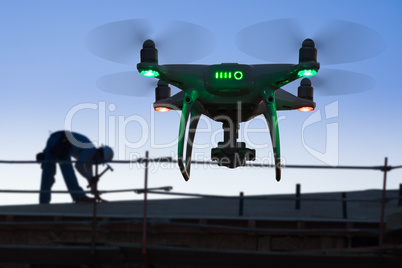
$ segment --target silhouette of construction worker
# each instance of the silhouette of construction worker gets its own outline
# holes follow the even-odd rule
[[[64,161],[71,161],[71,156],[77,160],[75,167],[80,174],[87,179],[91,186],[91,181],[95,180],[92,170],[92,165],[98,163],[103,163],[111,161],[113,157],[113,151],[109,146],[104,146],[97,149],[87,137],[78,133],[66,131],[59,131],[52,134],[47,141],[46,147],[42,155],[42,160],[45,160],[42,164],[41,191],[50,191],[41,193],[40,192],[39,200],[40,204],[50,204],[51,196],[50,190],[55,181],[56,167],[56,163],[46,162],[47,161],[57,160]],[[59,163],[64,180],[73,200],[77,203],[93,202],[93,198],[88,197],[78,183],[72,163]]]

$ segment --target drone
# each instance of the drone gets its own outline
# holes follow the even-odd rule
[[[151,39],[144,40],[140,52],[140,61],[136,66],[139,73],[143,76],[150,78],[158,79],[153,106],[156,111],[165,112],[172,110],[181,110],[178,145],[178,165],[184,179],[188,181],[190,177],[192,149],[199,120],[202,115],[222,124],[223,134],[223,141],[219,142],[216,148],[211,148],[211,159],[221,166],[232,168],[245,166],[247,161],[252,161],[256,159],[256,149],[247,148],[245,142],[238,141],[238,134],[241,124],[263,114],[268,127],[273,153],[276,181],[281,181],[281,159],[280,140],[277,111],[286,110],[298,110],[302,112],[312,112],[316,107],[314,100],[314,89],[309,78],[317,74],[320,69],[320,64],[317,60],[317,48],[312,38],[302,40],[297,64],[252,64],[226,63],[208,65],[202,64],[174,64],[160,65],[157,46],[155,41]],[[300,78],[302,79],[298,88],[297,96],[281,88]],[[172,95],[170,85],[177,87],[181,91]]]
[[[136,67],[143,76],[159,78],[159,82],[156,88],[156,100],[153,105],[155,110],[164,111],[171,109],[178,109],[182,111],[180,120],[178,150],[178,162],[181,173],[186,181],[190,179],[191,156],[195,133],[200,116],[204,115],[222,124],[224,135],[224,140],[218,143],[218,147],[211,150],[211,159],[217,161],[218,165],[234,168],[242,166],[248,161],[255,160],[255,150],[247,148],[245,142],[237,142],[240,123],[248,121],[257,116],[264,115],[269,129],[274,154],[276,177],[277,182],[281,177],[280,143],[277,110],[289,110],[298,109],[302,111],[312,111],[316,106],[313,97],[313,88],[308,78],[303,79],[297,97],[279,88],[301,77],[313,76],[318,72],[320,65],[317,61],[317,52],[312,39],[305,39],[300,49],[299,64],[272,64],[250,65],[231,63],[225,63],[214,65],[158,65],[158,52],[152,40],[146,40],[141,51],[141,61]],[[169,83],[182,90],[182,91],[170,97]],[[187,140],[185,133],[187,126],[189,127]],[[185,139],[186,141],[186,154],[184,159],[184,153]]]

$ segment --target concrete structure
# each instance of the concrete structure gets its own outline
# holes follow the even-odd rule
[[[95,218],[93,204],[62,204],[6,206],[0,207],[0,267],[147,267],[192,267],[290,267],[302,264],[317,267],[402,267],[402,212],[398,190],[387,190],[384,206],[384,226],[381,225],[382,190],[367,190],[346,193],[346,197],[337,192],[331,193],[302,194],[300,198],[295,200],[295,195],[246,196],[241,199],[237,197],[213,197],[148,200],[146,208],[146,224],[144,224],[144,201],[129,201],[97,203]]]

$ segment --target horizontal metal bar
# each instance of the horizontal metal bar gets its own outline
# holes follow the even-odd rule
[[[90,220],[79,220],[75,221],[37,221],[15,222],[0,222],[0,226],[24,226],[45,225],[92,225],[94,221]],[[143,220],[120,220],[118,221],[101,221],[97,222],[97,226],[107,225],[114,224],[122,224],[127,223],[138,224],[142,224]]]
[[[242,199],[255,200],[268,200],[291,201],[297,200],[306,201],[316,201],[329,202],[333,201],[340,202],[338,201],[357,202],[381,202],[382,198],[364,198],[328,198],[306,197],[300,197],[292,196],[288,197],[262,196],[243,196]],[[207,198],[230,199],[238,200],[239,196],[210,195],[189,193],[169,192],[174,188],[171,186],[164,186],[160,187],[148,188],[147,193],[167,195],[182,196],[192,197]],[[52,191],[26,190],[0,189],[0,193],[32,194],[44,193],[61,194],[82,193],[81,191],[54,190]],[[128,192],[133,192],[137,194],[143,194],[146,190],[142,188],[137,189],[130,189],[108,190],[99,190],[98,192],[101,194],[119,193]],[[397,199],[402,197],[397,196],[395,197],[387,197],[386,202]],[[84,193],[91,194],[93,193],[90,191],[84,191]]]
[[[311,169],[344,169],[367,170],[377,170],[384,171],[384,165],[376,166],[347,166],[343,165],[341,166],[319,165],[296,165],[284,164],[281,168],[288,168]],[[26,160],[0,160],[0,164],[30,164],[53,163],[65,164],[74,163],[88,163],[83,161],[78,161],[70,160],[72,161],[49,160],[44,161]],[[126,164],[145,163],[145,158],[139,158],[134,160],[114,160],[107,163],[120,164]],[[163,162],[176,163],[179,161],[168,157],[162,157],[158,158],[151,158],[146,161],[150,162]],[[251,167],[268,167],[272,168],[275,166],[272,164],[256,163],[249,163],[244,166]],[[213,161],[202,161],[192,160],[191,162],[192,164],[213,165],[217,165],[217,162]],[[402,164],[397,166],[387,166],[387,171],[398,169],[402,168]]]
[[[242,199],[253,200],[266,200],[289,201],[299,200],[304,201],[318,201],[329,202],[333,201],[340,202],[338,201],[357,202],[381,202],[381,198],[362,199],[356,198],[323,198],[301,197],[289,196],[291,197],[259,196],[243,196]],[[204,194],[185,193],[175,192],[169,192],[174,188],[171,186],[160,187],[148,188],[147,193],[156,194],[166,195],[181,196],[191,197],[208,198],[227,199],[231,199],[238,200],[239,196],[208,195]],[[81,191],[55,190],[51,191],[31,190],[0,189],[0,193],[12,193],[31,194],[46,193],[59,194],[82,193]],[[137,189],[129,189],[107,190],[99,190],[98,192],[101,194],[117,193],[126,192],[133,192],[139,194],[143,194],[146,190],[142,188]],[[387,197],[385,202],[398,199],[402,197],[396,196],[398,197]],[[84,193],[92,194],[92,191],[84,191]]]
[[[28,194],[33,193],[31,194],[42,193],[63,194],[78,193],[82,193],[82,191],[78,191],[58,190],[49,191],[33,190],[16,190],[8,189],[10,190],[4,189],[0,189],[0,193],[21,193]],[[110,190],[99,190],[98,192],[101,194],[111,193],[128,192],[140,193],[144,192],[144,189],[139,188],[141,189],[130,189]],[[149,188],[149,189],[156,192],[156,194],[158,190],[169,191],[173,189],[173,187],[171,186],[163,186],[165,187],[161,187]],[[93,192],[89,191],[84,191],[84,193],[88,193],[90,194]]]
[[[243,196],[242,199],[255,200],[268,200],[291,201],[297,200],[306,201],[329,201],[327,202],[334,201],[338,201],[359,202],[380,202],[383,200],[380,198],[365,199],[349,198],[344,199],[342,198],[321,198],[299,197],[283,197],[261,196]],[[190,197],[210,198],[229,199],[234,199],[236,200],[240,198],[239,196],[231,196],[213,195],[197,194],[191,193],[169,192],[157,192],[150,189],[149,188],[148,193],[167,195],[185,196]],[[386,199],[388,201],[396,199],[399,199],[399,197],[394,197],[392,198],[390,197]],[[141,191],[136,193],[142,193]]]
[[[53,163],[65,164],[80,163],[89,163],[93,164],[94,163],[86,161],[68,160],[45,160],[41,161],[31,160],[0,160],[0,164],[32,164]],[[137,158],[139,159],[131,160],[117,160],[109,161],[106,163],[123,164],[145,163],[145,159],[141,158]],[[147,160],[149,162],[174,162],[171,157],[164,157],[160,158],[156,158]]]
[[[340,232],[355,233],[367,232],[369,233],[378,234],[378,229],[360,229],[354,228],[346,229],[338,228],[340,229],[332,228],[328,229],[324,228],[320,229],[313,229],[277,228],[262,228],[242,227],[219,225],[204,224],[194,223],[182,223],[172,222],[164,220],[149,220],[146,222],[154,226],[158,225],[171,226],[194,227],[198,228],[215,229],[230,230],[246,232],[258,232],[281,233],[336,233]],[[0,222],[0,226],[22,226],[45,225],[92,225],[92,220],[83,220],[81,221],[41,221],[19,222]],[[143,220],[134,220],[130,220],[108,221],[101,221],[97,223],[97,226],[128,223],[130,224],[139,225],[143,223]]]
[[[240,227],[232,226],[214,225],[204,224],[182,223],[161,223],[161,225],[168,225],[188,227],[208,228],[211,229],[219,229],[232,230],[250,232],[261,232],[284,233],[310,233],[343,232],[352,233],[367,232],[375,234],[379,234],[377,229],[359,229],[355,228],[347,229],[337,229],[333,228],[329,229],[297,229],[289,228],[291,229],[281,228],[260,228]],[[151,223],[156,224],[155,221]]]

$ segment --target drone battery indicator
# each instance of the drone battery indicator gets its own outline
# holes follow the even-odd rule
[[[242,95],[247,93],[254,89],[254,83],[253,78],[254,76],[253,69],[250,65],[246,65],[234,63],[223,63],[218,65],[211,65],[206,68],[205,67],[204,80],[205,89],[209,92],[216,95],[225,96],[229,96]]]
[[[215,72],[215,79],[229,79],[242,80],[243,78],[243,72],[239,71],[234,71],[236,72]]]

